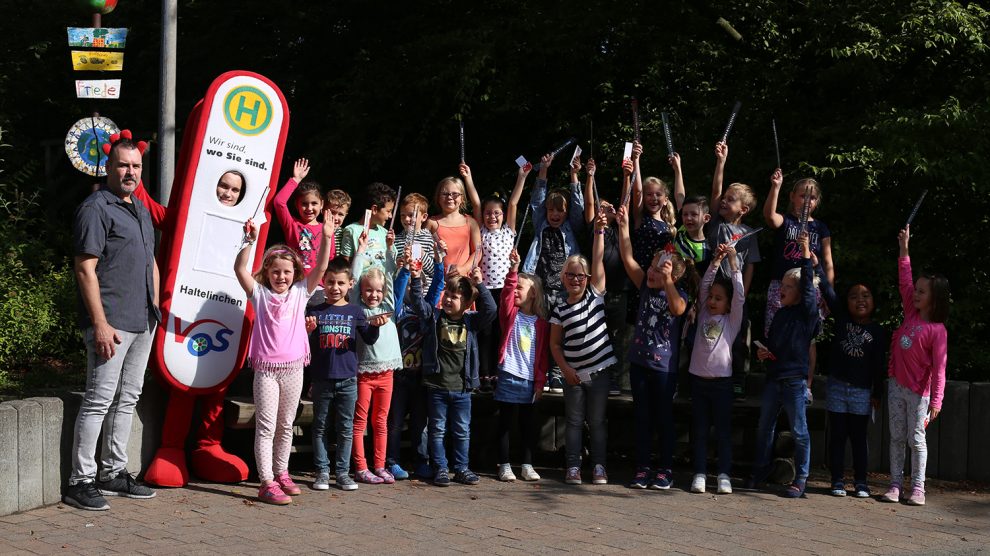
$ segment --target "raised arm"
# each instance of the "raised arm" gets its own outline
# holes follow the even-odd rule
[[[289,179],[283,187],[276,195],[274,199],[274,207],[282,228],[286,236],[290,235],[293,218],[289,210],[288,203],[299,184],[309,173],[309,166],[308,159],[302,158],[295,161],[293,168],[293,177]]]
[[[320,248],[317,257],[316,265],[307,277],[307,291],[311,294],[317,289],[328,266],[331,252],[333,248],[335,233],[334,219],[329,209],[322,210],[324,222],[322,228],[323,237],[320,243]]]
[[[248,266],[248,262],[250,255],[250,251],[253,247],[257,239],[257,229],[252,219],[248,219],[244,225],[245,239],[235,259],[234,266],[234,271],[237,278],[238,282],[249,298],[252,296],[256,284],[254,279]]]
[[[508,227],[515,232],[518,232],[516,219],[518,211],[518,204],[521,198],[526,179],[533,167],[528,161],[524,166],[518,169],[515,184],[508,200],[506,211],[505,220]]]
[[[680,155],[676,152],[668,157],[668,161],[671,165],[674,175],[674,199],[676,212],[679,215],[686,196],[686,190],[683,178]]]
[[[766,200],[763,210],[765,221],[770,228],[776,229],[783,225],[785,219],[777,210],[779,195],[783,181],[781,169],[777,168],[770,177],[771,187]]]
[[[620,255],[622,262],[627,274],[636,287],[640,287],[645,276],[644,271],[636,261],[633,254],[629,230],[629,223],[626,207],[620,207],[616,213],[616,220],[618,224]]]
[[[710,205],[713,211],[717,210],[717,206],[721,196],[723,184],[724,172],[729,150],[727,143],[723,142],[716,143],[715,152],[716,163],[713,176],[713,180],[710,201]]]
[[[472,214],[477,222],[482,222],[482,210],[480,197],[474,183],[470,167],[465,162],[461,162],[459,166],[459,172],[464,180],[467,197],[472,206]]]
[[[587,225],[591,225],[600,207],[596,205],[596,200],[594,192],[595,188],[595,177],[596,165],[593,159],[589,159],[586,168],[587,174],[584,192],[585,203],[584,210],[584,221]]]
[[[580,158],[576,158],[572,164],[570,174],[569,194],[570,198],[568,210],[568,219],[573,233],[577,233],[584,228],[584,216],[585,200],[578,177],[578,173],[581,166]]]
[[[641,224],[642,220],[643,190],[643,184],[641,175],[640,164],[641,155],[643,151],[642,146],[639,142],[634,142],[632,153],[633,170],[632,180],[631,213],[633,217],[633,221],[634,227],[638,229]]]
[[[530,208],[532,215],[533,230],[537,229],[538,223],[546,222],[546,211],[545,202],[547,194],[547,176],[549,167],[553,159],[551,155],[547,154],[542,157],[537,179],[532,192],[530,202]]]
[[[603,259],[604,253],[604,239],[605,229],[608,225],[606,215],[600,214],[595,222],[595,229],[593,237],[591,264],[591,285],[600,293],[605,293],[607,285]]]
[[[910,230],[908,225],[898,233],[899,258],[898,261],[898,285],[902,303],[902,307],[906,318],[918,314],[913,302],[914,284],[912,270],[909,255],[909,248]]]

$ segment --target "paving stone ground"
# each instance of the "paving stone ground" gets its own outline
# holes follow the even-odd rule
[[[930,487],[927,507],[880,503],[873,499],[835,498],[827,495],[825,482],[813,482],[806,499],[786,500],[774,493],[737,490],[733,495],[693,494],[686,491],[690,476],[678,473],[674,488],[667,492],[631,490],[617,484],[572,486],[563,484],[560,470],[539,469],[545,478],[537,483],[500,483],[490,474],[482,474],[481,485],[440,488],[417,481],[403,481],[391,486],[363,485],[355,492],[304,490],[289,507],[276,507],[255,502],[257,482],[231,486],[196,482],[184,489],[161,489],[153,500],[109,499],[113,509],[107,512],[83,512],[61,504],[0,518],[0,554],[214,554],[218,553],[297,554],[487,553],[496,554],[553,553],[603,554],[622,553],[836,554],[840,553],[901,554],[973,554],[990,552],[990,493],[963,489]],[[311,476],[296,476],[308,486]]]

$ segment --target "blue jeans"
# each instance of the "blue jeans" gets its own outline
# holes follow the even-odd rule
[[[388,421],[388,432],[386,458],[386,465],[400,464],[401,435],[406,414],[409,413],[409,434],[411,447],[416,456],[415,465],[427,463],[429,459],[426,425],[426,388],[422,383],[421,371],[404,369],[395,371],[393,375],[393,388]]]
[[[312,384],[312,399],[314,407],[314,420],[312,428],[313,460],[318,472],[329,472],[329,464],[328,453],[331,442],[329,437],[326,433],[330,419],[329,408],[333,406],[336,419],[336,435],[335,474],[346,474],[349,470],[353,439],[353,423],[357,393],[357,377],[341,379],[315,379]]]
[[[470,438],[471,405],[471,392],[453,392],[441,389],[428,388],[427,403],[430,452],[435,470],[452,468],[454,472],[467,470]],[[453,467],[448,466],[444,440],[448,421],[450,422],[451,444],[453,452]]]
[[[658,461],[660,469],[668,469],[672,468],[674,446],[676,437],[674,428],[673,407],[673,397],[676,391],[677,379],[677,372],[659,372],[631,363],[629,372],[634,408],[636,448],[636,467],[650,467],[654,435],[659,429],[660,439],[660,448]]]
[[[732,457],[731,416],[733,401],[732,377],[718,378],[703,378],[692,374],[692,418],[693,464],[695,474],[705,474],[707,470],[707,450],[710,425],[714,424],[718,458],[717,472],[727,474],[731,473]]]
[[[567,468],[581,466],[581,459],[584,422],[587,420],[590,432],[590,452],[593,465],[606,465],[607,428],[606,415],[609,387],[609,377],[606,369],[594,375],[591,382],[574,385],[565,382],[564,389],[565,414],[566,418],[565,439],[565,458]]]
[[[757,444],[754,476],[760,483],[766,478],[770,468],[776,421],[782,407],[787,415],[796,445],[794,459],[797,480],[806,480],[809,474],[810,446],[810,437],[808,432],[806,416],[806,395],[807,381],[802,376],[784,379],[767,381],[764,387],[757,437]]]

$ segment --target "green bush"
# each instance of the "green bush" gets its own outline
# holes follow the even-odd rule
[[[45,362],[45,369],[81,366],[81,341],[75,325],[76,308],[74,278],[70,263],[61,244],[67,240],[66,231],[57,229],[43,218],[38,193],[29,193],[39,165],[27,165],[0,182],[0,254],[5,262],[0,267],[0,377],[0,389],[17,389],[13,379],[23,378],[31,371],[45,372],[38,363]]]

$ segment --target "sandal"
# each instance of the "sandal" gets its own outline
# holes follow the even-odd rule
[[[805,492],[806,486],[806,479],[797,479],[792,482],[784,493],[784,496],[788,498],[798,498],[803,497]]]

